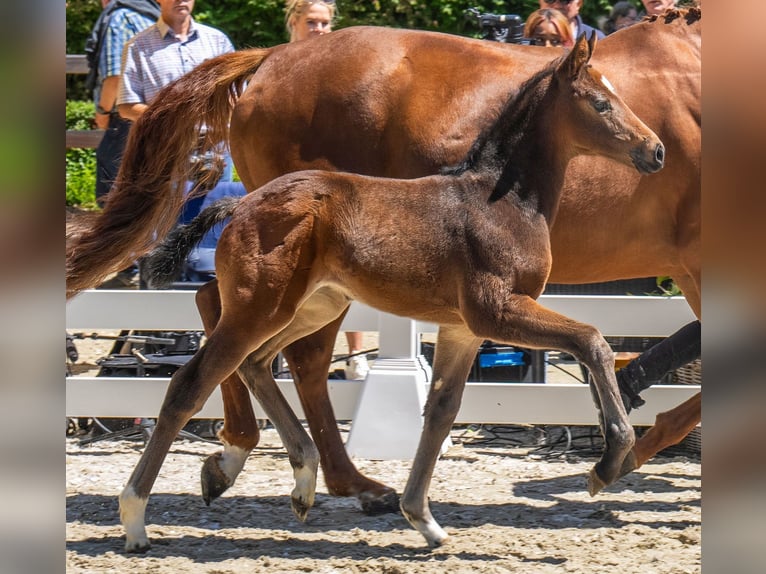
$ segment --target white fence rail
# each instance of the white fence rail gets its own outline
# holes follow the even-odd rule
[[[578,384],[500,383],[468,383],[456,423],[537,424],[594,424],[595,412],[587,386]],[[194,302],[194,291],[123,291],[93,290],[82,293],[68,303],[66,310],[66,328],[72,331],[90,331],[121,329],[159,330],[201,330],[202,326]],[[683,297],[544,295],[540,300],[545,306],[571,317],[594,325],[607,336],[667,336],[694,318]],[[102,378],[74,376],[66,378],[66,416],[153,417],[157,416],[169,380],[162,378]],[[410,334],[435,332],[437,326],[391,316],[355,302],[342,325],[343,330],[376,331],[380,333],[380,356],[406,360],[413,346]],[[661,385],[643,392],[648,404],[630,414],[635,425],[652,425],[656,414],[680,404],[699,390],[697,385]],[[330,395],[338,420],[351,420],[359,411],[363,382],[329,380]],[[215,392],[198,416],[202,418],[222,418],[223,412],[220,393]],[[278,381],[281,389],[300,418],[303,414],[291,378]],[[253,403],[258,416],[265,417],[258,404]]]

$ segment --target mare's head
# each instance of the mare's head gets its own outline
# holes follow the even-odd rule
[[[571,146],[573,155],[602,155],[627,165],[633,165],[642,174],[655,173],[664,166],[665,147],[655,133],[644,124],[628,107],[617,94],[609,81],[598,71],[591,66],[589,62],[597,41],[595,33],[588,41],[583,33],[568,55],[562,59],[553,74],[552,84],[555,101],[551,104],[557,107],[556,116],[562,120],[557,123],[554,136],[563,138],[562,144]]]

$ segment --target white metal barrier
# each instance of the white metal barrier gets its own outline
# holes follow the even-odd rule
[[[347,446],[351,455],[377,459],[412,458],[417,444],[423,403],[428,383],[429,369],[417,352],[418,333],[436,332],[436,325],[393,316],[354,302],[344,321],[342,330],[379,332],[379,356],[365,382],[329,380],[330,397],[338,420],[353,420]],[[596,417],[589,389],[582,384],[490,383],[468,382],[456,423],[593,425]],[[91,331],[121,329],[158,330],[203,330],[191,291],[132,291],[91,290],[82,293],[67,303],[66,328],[73,331]],[[668,335],[695,318],[683,297],[555,295],[543,295],[539,301],[550,309],[595,326],[605,335],[654,337]],[[156,417],[170,379],[158,378],[102,378],[74,376],[66,378],[66,416],[137,417]],[[652,425],[657,413],[673,408],[697,392],[698,385],[660,385],[643,392],[647,404],[630,414],[634,425]],[[221,394],[216,392],[197,416],[201,418],[223,418]],[[281,390],[300,418],[303,414],[292,379],[278,380]],[[253,402],[258,417],[265,417],[259,405]]]

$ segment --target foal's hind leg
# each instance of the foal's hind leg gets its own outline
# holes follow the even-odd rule
[[[424,412],[424,424],[414,462],[405,488],[401,498],[401,510],[411,525],[422,534],[430,547],[441,545],[448,536],[432,516],[428,503],[428,488],[443,442],[447,438],[460,406],[464,386],[481,341],[463,327],[441,326],[439,330],[433,364],[433,376]]]
[[[620,475],[620,470],[635,441],[635,435],[626,413],[618,387],[614,370],[614,355],[606,340],[594,327],[575,321],[543,307],[527,295],[514,295],[508,301],[498,323],[485,309],[474,309],[470,326],[474,332],[486,338],[526,347],[555,349],[569,352],[587,366],[591,373],[600,408],[599,419],[605,445],[603,455],[591,472],[589,478],[589,493],[594,495],[605,486],[614,482]]]
[[[238,374],[232,373],[221,385],[224,413],[224,427],[217,433],[225,448],[211,455],[205,460],[201,472],[201,488],[204,501],[208,505],[231,486],[242,469],[249,454],[259,441],[260,434],[247,387],[241,381]],[[217,280],[212,280],[204,285],[198,290],[195,298],[207,334],[210,335],[220,317],[221,308]]]
[[[155,428],[137,465],[119,498],[121,520],[126,531],[126,547],[127,552],[148,550],[149,544],[145,529],[144,515],[149,494],[165,457],[175,437],[192,416],[201,409],[215,387],[241,363],[249,349],[249,341],[220,325],[207,342],[191,360],[177,371],[171,379]]]
[[[360,502],[363,511],[368,514],[398,511],[398,499],[395,490],[361,474],[350,460],[340,435],[328,392],[327,378],[337,333],[344,317],[344,314],[317,331],[292,343],[284,349],[284,355],[291,368],[301,403],[315,443],[320,453],[321,465],[329,493],[336,496],[355,496]]]
[[[284,356],[290,366],[301,403],[315,443],[319,451],[321,463],[329,493],[336,496],[356,496],[364,512],[372,514],[398,511],[398,497],[394,489],[369,478],[359,472],[349,458],[342,441],[327,390],[327,379],[336,337],[344,314],[315,332],[301,338],[284,348]],[[224,428],[219,434],[225,449],[212,455],[203,464],[201,475],[203,497],[207,505],[233,484],[250,452],[258,443],[259,433],[246,386],[235,373],[221,384],[225,420]],[[198,291],[197,300],[198,307],[204,305],[216,319],[220,311],[220,301],[216,281],[211,281]],[[242,374],[258,371],[259,367],[253,364]],[[254,386],[254,380],[249,380],[246,385]],[[257,357],[245,360],[257,362]]]
[[[345,294],[329,288],[323,288],[312,294],[296,312],[292,322],[282,331],[267,341],[247,358],[239,370],[241,377],[251,385],[251,389],[277,430],[287,450],[296,481],[296,487],[292,494],[292,508],[299,520],[305,520],[308,511],[313,504],[319,455],[314,445],[276,385],[270,367],[272,359],[281,348],[297,339],[315,331],[322,326],[333,321],[340,322],[350,302]],[[338,432],[331,406],[329,411],[332,418],[332,428]],[[321,385],[326,389],[326,371]],[[300,378],[300,366],[296,370],[298,381]]]

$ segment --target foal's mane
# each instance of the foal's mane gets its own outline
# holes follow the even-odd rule
[[[498,153],[497,145],[498,134],[506,134],[505,146],[512,147],[519,140],[529,127],[532,113],[541,102],[540,93],[552,76],[554,71],[559,64],[568,54],[555,59],[522,83],[518,89],[510,92],[508,97],[491,123],[483,129],[472,145],[465,157],[460,163],[442,168],[439,172],[443,175],[460,175],[468,171],[475,170],[483,161],[487,161],[488,157],[485,151],[490,151],[495,160],[502,163]],[[497,164],[490,167],[501,169],[503,165]]]

